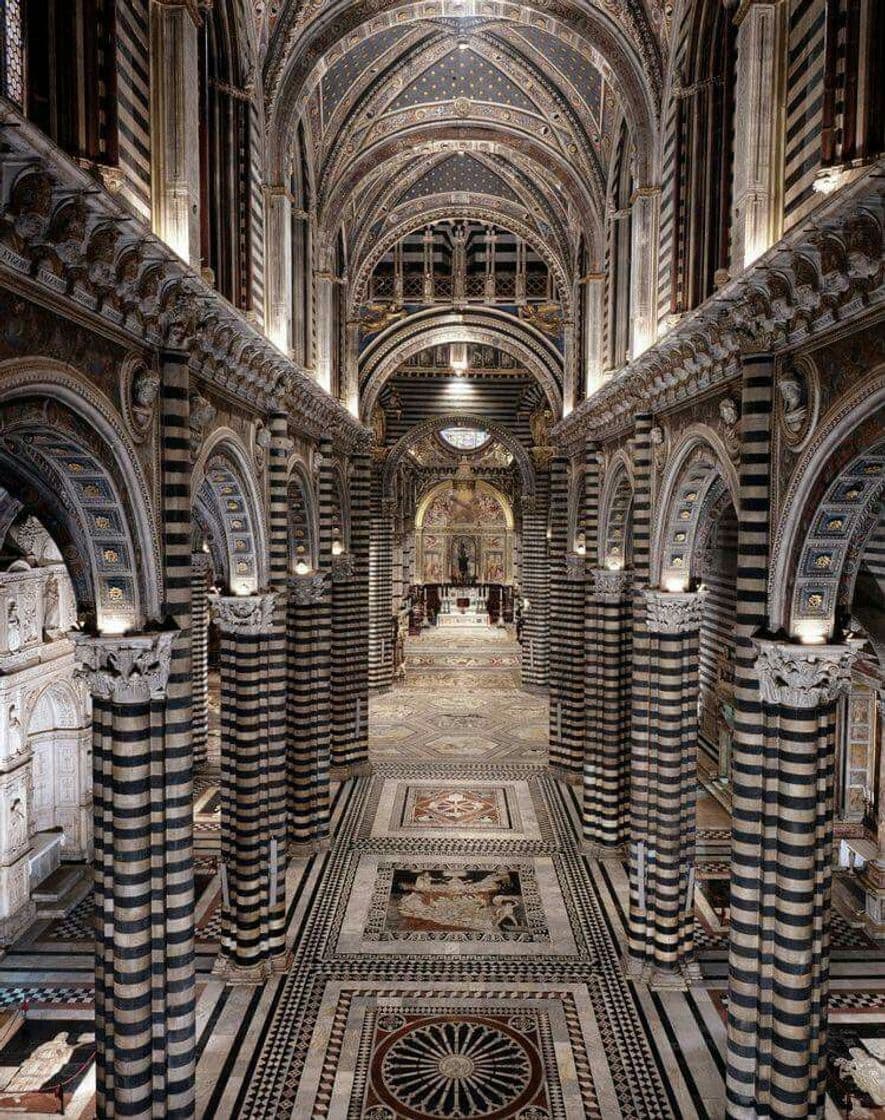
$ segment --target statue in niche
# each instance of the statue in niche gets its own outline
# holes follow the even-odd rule
[[[468,577],[469,567],[469,559],[464,541],[460,541],[458,548],[458,554],[457,558],[459,577],[462,582],[466,582]]]
[[[50,574],[46,582],[44,590],[44,609],[43,626],[44,634],[60,629],[61,624],[60,617],[60,592],[57,578],[54,574]]]
[[[18,608],[17,600],[10,600],[7,611],[7,646],[10,652],[16,652],[22,647],[22,626]]]
[[[542,407],[531,413],[530,422],[533,444],[538,447],[548,446],[553,416],[552,411],[546,407]]]
[[[10,807],[9,826],[9,847],[14,850],[22,846],[27,841],[27,830],[24,804],[21,798],[16,798]]]
[[[12,758],[21,753],[23,745],[21,721],[18,715],[17,705],[13,703],[9,706],[7,722],[8,748],[8,757]]]

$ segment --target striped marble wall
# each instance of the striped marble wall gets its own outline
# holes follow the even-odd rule
[[[149,0],[130,0],[129,4],[116,4],[115,12],[117,44],[117,96],[119,166],[122,177],[122,196],[133,210],[145,221],[151,221],[151,146],[150,123],[150,49]]]
[[[802,219],[819,200],[813,189],[814,179],[821,165],[822,90],[824,72],[826,7],[825,0],[790,0],[788,23],[786,111],[784,157],[784,230],[788,229]]]

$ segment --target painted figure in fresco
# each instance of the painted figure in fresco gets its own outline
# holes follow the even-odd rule
[[[468,578],[469,568],[469,559],[465,544],[462,540],[459,544],[457,558],[459,575],[461,582],[466,583]]]

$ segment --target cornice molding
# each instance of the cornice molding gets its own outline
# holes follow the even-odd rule
[[[187,352],[191,372],[260,413],[285,411],[305,436],[330,438],[342,451],[368,447],[371,434],[351,414],[278,349],[249,320],[212,289],[144,225],[82,169],[68,159],[8,104],[0,105],[0,128],[6,148],[0,180],[0,268],[9,273],[19,291],[100,333],[124,337],[147,347]]]
[[[553,429],[553,437],[561,448],[577,447],[589,433],[601,438],[627,423],[635,412],[664,409],[721,385],[739,374],[741,356],[748,353],[775,353],[816,341],[885,305],[885,161],[880,161],[830,199],[736,278],[696,309],[684,315],[676,326],[620,371]]]

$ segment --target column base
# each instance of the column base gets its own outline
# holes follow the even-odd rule
[[[581,772],[568,769],[560,765],[559,764],[548,764],[548,772],[557,780],[573,786],[578,786],[582,785],[583,777]]]
[[[605,845],[582,837],[580,844],[581,853],[590,858],[597,860],[615,860],[622,862],[629,857],[629,842],[625,841],[615,845]]]
[[[700,969],[695,961],[685,962],[676,969],[666,969],[626,953],[622,956],[622,968],[627,981],[646,984],[650,991],[686,991],[702,980]]]
[[[269,962],[265,960],[253,966],[244,966],[238,965],[225,956],[219,954],[210,973],[230,986],[257,986],[265,983],[270,974]]]

